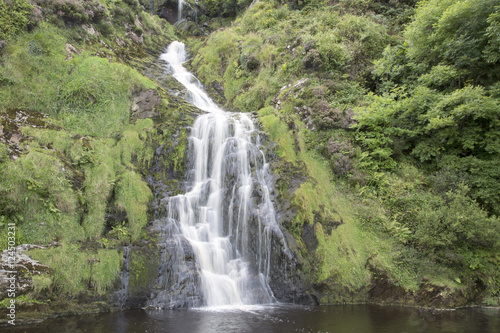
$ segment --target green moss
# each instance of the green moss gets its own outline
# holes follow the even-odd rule
[[[2,207],[2,213],[6,215],[8,221],[16,223],[18,228],[18,243],[48,244],[55,239],[63,238],[76,240],[81,239],[82,231],[78,222],[79,217],[76,211],[78,204],[77,197],[71,188],[71,176],[58,158],[41,151],[32,151],[17,160],[7,164],[4,169],[0,187],[3,195],[10,201]],[[2,249],[6,245],[2,242]]]
[[[274,112],[274,108],[270,107],[266,107],[259,111],[259,118],[265,130],[269,133],[270,139],[278,144],[278,152],[279,156],[285,160],[294,164],[296,162],[297,158],[295,151],[295,145],[293,137],[289,131],[288,126],[282,122],[279,118]]]
[[[158,275],[158,266],[159,256],[154,243],[149,243],[141,247],[133,247],[130,252],[129,257],[130,276],[129,283],[129,293],[134,294],[139,292],[148,293],[149,290],[155,282]]]
[[[357,210],[365,206],[340,186],[333,182],[333,178],[329,164],[326,160],[313,150],[306,150],[305,145],[306,134],[303,124],[296,122],[291,126],[287,124],[277,116],[272,108],[266,108],[259,111],[260,118],[265,130],[269,131],[270,139],[278,143],[278,154],[287,161],[304,165],[305,181],[293,194],[291,199],[293,207],[297,208],[296,216],[290,223],[289,229],[301,245],[302,241],[302,231],[305,225],[314,226],[314,233],[319,245],[314,253],[309,253],[303,248],[303,256],[309,261],[315,263],[313,273],[317,283],[325,283],[332,291],[332,295],[326,295],[322,302],[328,303],[334,300],[352,301],[352,295],[370,285],[372,276],[367,264],[369,257],[380,268],[384,270],[394,269],[392,253],[395,245],[391,241],[381,238],[371,231],[364,229],[357,215]],[[382,214],[381,209],[372,205],[370,209],[373,214]],[[332,230],[331,221],[342,224]],[[296,133],[290,130],[290,127],[298,129]],[[277,171],[281,178],[285,173]],[[332,231],[326,232],[327,227]],[[329,297],[336,293],[334,298]]]
[[[41,277],[34,280],[34,287],[36,292],[46,292],[53,293],[59,296],[64,295],[71,297],[76,297],[87,292],[102,295],[108,292],[119,277],[122,258],[119,253],[115,250],[100,249],[94,252],[82,250],[75,244],[63,243],[62,246],[43,250],[37,249],[29,252],[31,257],[50,267],[53,270],[50,276]]]
[[[148,204],[152,197],[151,191],[147,185],[138,174],[130,171],[126,171],[120,175],[115,188],[115,204],[126,211],[128,220],[128,226],[133,239],[137,238],[141,230],[147,223],[147,218]]]

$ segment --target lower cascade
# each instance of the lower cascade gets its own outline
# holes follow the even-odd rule
[[[204,92],[198,80],[181,65],[186,59],[185,45],[174,41],[161,56],[176,79],[186,87],[189,102],[206,112],[195,120],[189,139],[188,156],[187,193],[166,198],[168,215],[155,222],[155,226],[160,232],[160,245],[164,247],[160,281],[164,289],[148,302],[149,306],[167,308],[198,306],[228,306],[273,303],[275,299],[268,283],[270,271],[272,237],[279,237],[281,246],[286,246],[279,226],[276,221],[275,212],[270,196],[270,176],[258,133],[252,119],[245,114],[227,112],[219,108]]]

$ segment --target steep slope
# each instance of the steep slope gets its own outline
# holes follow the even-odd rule
[[[143,11],[137,1],[109,1],[101,3],[93,0],[55,1],[15,1],[16,6],[0,13],[1,23],[13,18],[13,22],[2,26],[0,81],[0,197],[0,248],[4,251],[2,257],[2,310],[10,300],[4,278],[14,273],[18,322],[55,315],[104,310],[121,305],[132,306],[144,301],[144,295],[156,277],[155,268],[154,236],[144,229],[151,217],[150,206],[156,204],[161,191],[176,191],[184,174],[184,154],[186,147],[186,126],[191,125],[194,108],[166,90],[174,91],[179,86],[166,76],[160,63],[155,63],[156,58],[175,35],[171,25]],[[124,305],[112,297],[120,285],[124,246],[128,256],[130,302]],[[9,254],[15,250],[15,262],[9,262]],[[14,229],[15,240],[9,237]]]
[[[481,134],[489,126],[488,138],[495,138],[498,107],[495,86],[498,78],[492,68],[498,60],[490,57],[495,46],[497,7],[486,4],[476,6],[471,2],[423,2],[407,27],[415,2],[357,1],[282,3],[274,1],[257,1],[230,26],[215,32],[201,44],[197,38],[190,43],[196,52],[191,64],[213,94],[230,108],[258,112],[264,128],[278,145],[277,152],[282,159],[274,166],[282,205],[282,224],[292,233],[303,258],[302,270],[310,278],[308,290],[323,303],[343,301],[363,301],[398,302],[446,307],[480,303],[497,304],[499,279],[497,250],[499,222],[493,202],[498,181],[496,170],[491,163],[496,158],[495,139],[481,140]],[[453,63],[452,51],[465,58],[484,54],[482,74],[471,68],[469,77],[460,61]],[[466,13],[482,20],[470,19],[472,27],[459,30],[453,35],[453,27],[467,19]],[[462,144],[466,150],[458,151],[454,161],[449,158],[455,154],[429,153],[429,149],[447,151]],[[425,29],[438,23],[444,27],[427,40]],[[454,82],[461,88],[448,96],[446,87]],[[456,125],[451,123],[450,114],[457,114]],[[418,84],[439,90],[421,90]],[[436,55],[426,52],[431,44]],[[439,157],[437,169],[435,156]]]

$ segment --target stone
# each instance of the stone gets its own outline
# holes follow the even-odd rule
[[[10,276],[14,275],[16,277],[15,282],[16,286],[15,290],[16,296],[23,294],[32,289],[32,280],[30,276],[51,273],[51,267],[42,264],[38,261],[33,259],[23,252],[33,249],[45,249],[56,246],[60,246],[58,242],[54,242],[46,246],[27,244],[20,245],[10,250],[14,252],[13,261],[11,255],[8,250],[2,250],[0,264],[0,300],[8,296],[7,292],[11,283]]]
[[[65,59],[67,61],[68,61],[74,57],[72,56],[79,54],[79,52],[74,46],[69,43],[66,43],[65,46],[66,53],[67,55]]]
[[[139,36],[135,33],[131,31],[126,34],[132,39],[132,41],[140,45],[143,44],[143,36]]]
[[[135,95],[131,108],[131,117],[134,122],[137,118],[138,119],[150,118],[158,115],[157,108],[161,103],[161,98],[156,90],[150,89],[145,91],[141,91],[136,97]]]

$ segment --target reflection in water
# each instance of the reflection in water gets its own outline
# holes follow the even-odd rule
[[[163,332],[176,333],[211,333],[220,332],[257,333],[273,332],[280,333],[291,332],[318,333],[329,332],[336,333],[349,332],[372,333],[440,333],[444,332],[465,333],[500,333],[500,309],[474,309],[450,311],[438,311],[414,308],[384,307],[369,305],[324,306],[310,308],[287,305],[275,305],[273,306],[246,306],[230,310],[197,309],[176,311],[172,310],[131,310],[112,313],[59,318],[48,320],[40,324],[3,329],[2,332],[75,333],[84,332],[109,333]]]

